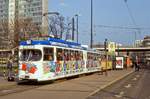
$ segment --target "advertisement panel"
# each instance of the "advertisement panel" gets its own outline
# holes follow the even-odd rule
[[[108,45],[108,52],[113,53],[115,52],[115,48],[116,48],[115,42],[109,42]]]
[[[125,58],[121,57],[116,57],[116,69],[123,69],[124,62],[123,59]]]

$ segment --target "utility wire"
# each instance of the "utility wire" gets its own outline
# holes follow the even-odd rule
[[[122,29],[126,29],[133,30],[140,30],[138,31],[143,30],[150,30],[150,27],[140,27],[142,28],[134,27],[128,27],[116,26],[103,25],[94,25],[94,27],[107,28]]]
[[[137,26],[137,25],[133,16],[132,12],[129,7],[127,1],[128,0],[124,0],[126,6],[128,10],[128,12],[132,21],[133,25]]]
[[[128,10],[130,17],[132,21],[133,25],[137,27],[137,25],[134,18],[132,13],[128,5],[127,0],[124,0],[126,6]],[[141,34],[141,33],[140,29],[137,29],[138,33]],[[136,42],[137,35],[135,31],[135,40]]]

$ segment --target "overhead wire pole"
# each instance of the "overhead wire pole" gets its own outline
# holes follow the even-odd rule
[[[93,48],[93,0],[91,0],[91,38],[90,47]]]
[[[137,25],[131,11],[127,3],[127,0],[124,0],[125,4],[127,8],[131,19],[134,26],[135,25],[137,28]],[[137,35],[135,31],[135,43],[136,41]],[[137,30],[138,32],[138,29]]]
[[[79,15],[77,14],[75,15],[77,19],[76,20],[76,26],[77,38],[76,37],[77,43],[79,42],[78,39],[79,32],[78,31],[78,25],[79,21],[78,23],[79,20],[78,19]]]
[[[72,41],[74,41],[74,37],[75,25],[74,16],[72,19]]]

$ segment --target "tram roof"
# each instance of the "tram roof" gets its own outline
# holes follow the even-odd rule
[[[21,40],[20,45],[24,46],[31,45],[46,45],[59,46],[67,47],[74,48],[87,49],[87,48],[82,46],[81,44],[73,42],[60,39],[54,38],[49,38],[46,40],[32,40],[22,41]]]

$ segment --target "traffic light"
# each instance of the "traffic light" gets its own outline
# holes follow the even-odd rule
[[[105,39],[104,44],[104,48],[106,52],[107,50],[107,41],[109,40]]]

